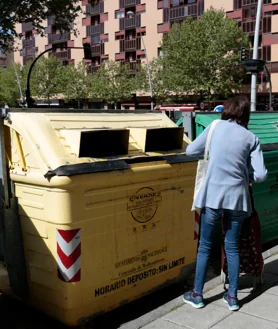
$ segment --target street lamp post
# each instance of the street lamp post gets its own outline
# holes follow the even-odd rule
[[[253,53],[253,59],[256,60],[258,59],[258,48],[259,44],[260,24],[261,18],[262,6],[263,0],[258,0],[257,11],[256,21],[254,38]],[[257,81],[257,73],[252,73],[251,90],[251,111],[256,111],[256,91],[257,85],[256,87]]]
[[[140,31],[140,37],[142,41],[143,46],[146,60],[147,66],[148,76],[150,92],[151,100],[151,111],[154,111],[153,94],[152,81],[150,67],[147,52],[145,45],[143,36],[141,30]],[[135,17],[135,13],[132,11],[128,11],[126,14],[131,17]]]
[[[23,105],[24,99],[24,98],[21,86],[19,75],[14,62],[12,59],[12,62],[15,74],[17,81],[20,94],[21,105],[22,103]]]
[[[35,59],[32,63],[29,69],[27,80],[26,97],[27,108],[30,108],[33,103],[31,96],[30,81],[32,71],[34,66],[38,59],[44,55],[44,54],[53,50],[53,48],[49,48],[44,51],[37,57]],[[85,50],[85,43],[83,47],[64,47],[67,49],[81,49]]]

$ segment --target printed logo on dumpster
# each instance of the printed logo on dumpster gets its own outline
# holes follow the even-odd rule
[[[134,220],[140,223],[145,223],[151,220],[155,215],[157,211],[158,207],[162,200],[161,193],[159,192],[155,192],[152,188],[144,187],[137,191],[135,195],[129,198],[127,207],[128,211],[130,211],[132,216]]]

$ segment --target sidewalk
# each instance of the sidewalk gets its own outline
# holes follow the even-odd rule
[[[206,301],[206,307],[202,309],[197,310],[188,305],[182,303],[182,297],[180,297],[181,302],[179,307],[169,313],[141,328],[146,329],[240,329],[278,329],[278,254],[265,260],[265,282],[263,286],[255,290],[253,288],[253,281],[251,277],[241,277],[238,297],[242,308],[237,312],[231,312],[222,300],[223,294],[223,285],[218,286],[204,294]]]

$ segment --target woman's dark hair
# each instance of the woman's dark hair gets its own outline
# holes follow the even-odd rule
[[[232,120],[237,122],[238,124],[243,126],[247,128],[249,122],[250,116],[250,103],[247,97],[242,95],[240,95],[227,100],[224,104],[222,114],[222,120]]]

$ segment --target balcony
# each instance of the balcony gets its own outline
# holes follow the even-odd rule
[[[23,56],[23,65],[24,65],[29,61],[31,60],[36,56],[38,49],[37,47],[33,47],[31,48],[27,48],[20,51],[20,55]]]
[[[33,60],[34,56],[32,57],[23,57],[23,65],[26,65],[29,61]]]
[[[48,44],[57,43],[65,42],[69,40],[70,40],[70,33],[68,32],[65,33],[51,34],[48,35]]]
[[[141,15],[136,15],[135,17],[125,18],[120,19],[120,30],[131,29],[133,28],[137,28],[141,26]]]
[[[125,40],[120,40],[120,52],[129,51],[135,51],[141,49],[141,38],[133,38],[135,39]]]
[[[125,64],[129,64],[130,65],[130,69],[133,71],[137,71],[138,65],[141,65],[141,61],[139,60],[135,60],[137,61],[132,61]]]
[[[33,47],[31,48],[27,48],[23,49],[20,51],[20,55],[24,57],[34,57],[36,54],[38,50],[38,48],[37,47]]]
[[[249,34],[254,34],[255,31],[256,19],[250,19],[248,20],[244,20],[242,23],[242,29],[244,33]],[[263,24],[260,24],[260,32],[262,31],[262,27],[261,25]]]
[[[258,3],[258,0],[243,0],[242,2],[242,6],[246,6],[253,5]]]
[[[33,26],[31,22],[27,22],[29,23],[22,23],[22,32],[30,31],[33,30]]]
[[[87,72],[93,74],[97,72],[99,70],[100,66],[101,65],[91,65],[93,66],[88,66]]]
[[[30,38],[32,39],[27,39],[23,40],[23,47],[34,47],[35,45],[35,38]]]
[[[104,44],[102,43],[101,44],[93,45],[92,45],[91,49],[93,58],[94,57],[98,57],[102,55],[104,55]]]
[[[55,25],[55,16],[49,16],[47,20],[47,25],[50,26]]]
[[[140,4],[140,0],[121,0],[120,7],[123,8],[128,7],[135,6],[139,4]]]
[[[183,19],[187,17],[194,16],[198,16],[198,8],[197,3],[195,4],[178,7],[175,7],[170,9],[170,20],[176,20]]]
[[[71,58],[71,51],[70,49],[66,49],[68,50],[60,51],[53,52],[50,54],[54,56],[58,59],[63,60],[70,60]]]
[[[94,6],[87,5],[86,8],[86,14],[89,15],[97,15],[104,12],[104,2],[100,2],[98,5]]]
[[[104,23],[103,23],[96,25],[92,26],[88,26],[86,27],[87,37],[90,36],[99,34],[103,34],[104,32]]]

